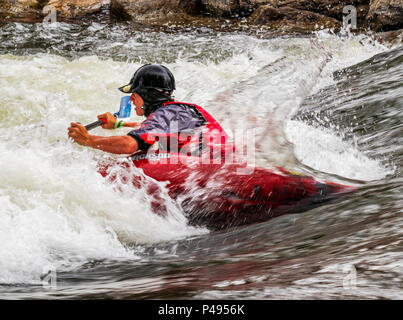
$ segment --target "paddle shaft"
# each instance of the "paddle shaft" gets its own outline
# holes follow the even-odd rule
[[[88,131],[100,126],[106,123],[106,119],[101,119],[97,121],[89,124],[85,126],[86,130]]]

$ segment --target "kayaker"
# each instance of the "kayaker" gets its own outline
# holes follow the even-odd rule
[[[147,117],[142,123],[132,122],[123,123],[117,120],[110,112],[98,115],[98,119],[106,119],[106,123],[102,127],[106,129],[113,129],[119,127],[137,127],[124,136],[112,136],[108,137],[91,135],[81,124],[72,122],[68,130],[69,137],[81,145],[117,154],[131,154],[139,150],[148,151],[158,140],[158,150],[172,152],[185,152],[192,155],[199,155],[207,149],[214,153],[220,152],[221,157],[227,148],[226,144],[229,140],[228,136],[219,124],[202,107],[192,104],[174,101],[173,93],[176,88],[174,76],[169,69],[164,66],[156,64],[148,64],[138,68],[128,84],[118,89],[124,93],[131,93],[130,100],[134,103],[136,115]]]

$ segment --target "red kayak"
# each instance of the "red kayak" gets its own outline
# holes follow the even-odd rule
[[[310,177],[287,172],[281,168],[276,172],[263,168],[250,166],[246,164],[202,163],[201,158],[182,154],[162,153],[136,153],[127,160],[100,166],[99,173],[113,181],[116,177],[116,164],[123,170],[128,170],[132,177],[131,183],[136,187],[140,187],[141,174],[133,174],[132,163],[136,167],[142,169],[145,175],[161,182],[166,181],[169,195],[179,203],[184,211],[191,225],[206,226],[211,229],[220,229],[265,221],[286,213],[297,213],[306,211],[347,194],[356,191],[356,187],[342,185],[330,182],[319,182]],[[164,214],[163,201],[158,201],[157,189],[153,187],[152,179],[148,179],[148,192],[156,195],[155,211],[160,214]]]

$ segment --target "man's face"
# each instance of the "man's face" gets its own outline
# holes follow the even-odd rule
[[[140,95],[139,95],[136,93],[132,93],[131,97],[130,95],[130,100],[132,101],[135,106],[135,109],[137,116],[142,116],[144,115],[144,111],[142,108],[144,104],[144,102]]]

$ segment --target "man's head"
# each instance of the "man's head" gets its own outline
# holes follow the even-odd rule
[[[148,64],[139,68],[135,73],[130,81],[130,83],[118,89],[125,93],[134,93],[139,95],[143,101],[145,114],[147,116],[154,111],[164,103],[172,99],[172,94],[175,89],[175,80],[173,74],[164,66],[156,64]],[[136,104],[134,95],[133,94],[131,100]]]

